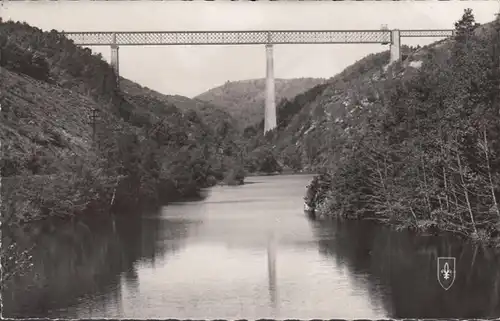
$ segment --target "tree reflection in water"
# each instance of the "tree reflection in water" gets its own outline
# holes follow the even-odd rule
[[[121,317],[129,311],[122,312],[122,300],[139,297],[139,287],[138,271],[166,261],[170,257],[180,250],[189,234],[195,234],[197,225],[185,218],[185,213],[176,216],[123,218],[112,221],[63,223],[32,226],[27,231],[13,230],[3,237],[15,239],[20,245],[30,246],[35,243],[33,268],[27,275],[13,279],[3,290],[4,317],[78,317],[82,309],[106,311],[106,317]],[[311,222],[320,253],[329,259],[336,261],[338,269],[350,280],[354,280],[354,289],[368,290],[374,305],[381,300],[390,318],[483,318],[500,316],[500,286],[499,255],[477,246],[468,245],[450,236],[437,237],[416,235],[408,232],[398,232],[366,222],[325,223]],[[458,265],[456,281],[449,291],[443,291],[437,280],[436,260],[438,256],[456,256]],[[269,246],[269,289],[272,302],[280,306],[280,297],[276,291],[277,275],[274,264],[275,259],[270,242]]]
[[[140,263],[154,265],[156,260],[163,260],[166,255],[172,254],[179,250],[182,245],[182,241],[187,235],[189,222],[180,220],[170,221],[159,219],[146,219],[139,217],[129,217],[113,220],[66,222],[46,222],[42,224],[32,225],[28,228],[8,231],[3,237],[14,239],[22,246],[36,245],[33,251],[33,268],[24,276],[15,278],[2,289],[4,317],[75,317],[71,309],[91,297],[96,305],[111,305],[121,310],[122,281],[126,286],[127,292],[137,292],[139,287],[136,265]],[[116,311],[118,318],[121,311]]]
[[[325,223],[311,222],[314,232],[318,239],[319,250],[323,255],[331,257],[340,265],[345,264],[353,275],[366,275],[366,286],[371,296],[383,296],[384,307],[391,318],[500,318],[500,255],[493,250],[465,243],[452,235],[434,236],[424,236],[405,231],[398,232],[371,222],[339,222]],[[440,286],[437,279],[437,260],[438,256],[455,256],[457,261],[457,274],[453,286],[447,292]]]

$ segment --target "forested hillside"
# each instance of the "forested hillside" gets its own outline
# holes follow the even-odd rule
[[[111,208],[118,214],[145,201],[168,201],[197,194],[199,189],[224,180],[228,183],[241,183],[244,175],[240,164],[242,153],[235,143],[238,139],[232,118],[225,112],[207,104],[182,97],[163,96],[124,79],[119,87],[114,70],[98,55],[79,47],[56,31],[45,32],[25,24],[8,21],[0,23],[0,85],[2,113],[0,136],[2,140],[2,211],[3,225],[42,219],[48,217],[73,217]]]
[[[297,170],[311,169],[324,173],[314,180],[311,188],[313,197],[307,200],[317,211],[319,216],[353,218],[374,218],[410,228],[447,230],[479,240],[499,241],[500,223],[499,199],[500,195],[500,63],[500,21],[481,26],[476,25],[471,11],[467,10],[456,26],[456,37],[421,48],[410,48],[402,62],[389,65],[389,52],[372,55],[358,62],[327,82],[293,99],[283,111],[293,111],[292,115],[280,116],[281,125],[278,130],[268,134],[267,145],[278,161]]]
[[[241,81],[227,82],[223,85],[212,89],[197,96],[197,99],[209,102],[222,107],[228,112],[237,120],[242,128],[253,125],[261,121],[264,117],[265,93],[265,79],[255,79],[251,80],[245,80]],[[283,99],[290,99],[303,92],[325,81],[325,79],[313,78],[299,78],[295,79],[275,79],[276,101],[278,103]]]

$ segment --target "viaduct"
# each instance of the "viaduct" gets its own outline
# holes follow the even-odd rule
[[[437,30],[398,30],[381,29],[377,30],[302,30],[248,31],[151,31],[129,32],[63,32],[67,38],[73,40],[75,44],[83,46],[111,46],[111,65],[119,76],[119,46],[126,46],[186,45],[265,45],[266,55],[266,91],[264,132],[274,129],[277,125],[276,114],[275,83],[273,61],[273,46],[280,44],[375,44],[390,45],[390,62],[401,60],[401,38],[408,37],[429,37],[444,38],[453,36],[454,30],[443,29]]]

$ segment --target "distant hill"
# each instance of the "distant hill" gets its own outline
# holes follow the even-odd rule
[[[128,95],[147,95],[164,103],[175,106],[184,112],[195,112],[201,115],[205,119],[211,122],[226,123],[232,127],[236,126],[236,121],[225,108],[216,105],[209,102],[198,99],[192,99],[184,96],[163,94],[133,82],[127,79],[122,78],[120,82],[120,87],[123,92]]]
[[[255,79],[253,80],[247,80],[228,82],[221,86],[211,89],[206,92],[196,96],[196,99],[213,103],[218,106],[222,107],[234,117],[240,124],[242,128],[252,125],[261,121],[264,117],[265,91],[265,79]],[[299,78],[295,79],[275,79],[276,97],[277,105],[283,98],[290,99],[303,92],[319,84],[323,83],[326,79],[314,78]]]

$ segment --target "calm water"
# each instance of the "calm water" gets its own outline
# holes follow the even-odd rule
[[[310,176],[255,177],[247,179],[250,184],[238,187],[215,187],[204,201],[180,203],[163,208],[159,213],[141,218],[116,220],[111,222],[69,224],[55,228],[33,228],[29,231],[14,231],[20,243],[36,243],[34,271],[4,289],[4,316],[87,318],[91,317],[208,319],[263,318],[315,318],[500,317],[500,258],[483,249],[466,245],[451,237],[416,236],[407,232],[397,232],[369,223],[320,224],[308,221],[302,211],[302,198]],[[445,292],[437,282],[437,256],[456,256],[458,266],[456,279],[451,289]]]

